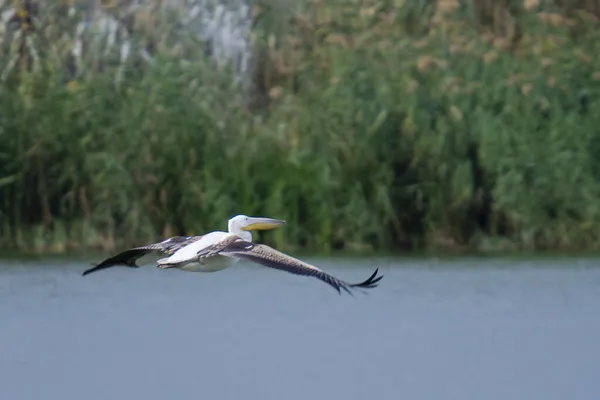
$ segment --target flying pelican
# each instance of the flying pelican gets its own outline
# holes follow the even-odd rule
[[[374,288],[383,276],[376,277],[378,269],[365,281],[358,283],[348,283],[333,276],[314,266],[280,252],[266,245],[252,243],[252,237],[251,230],[263,230],[275,228],[285,223],[285,221],[270,218],[256,217],[249,217],[245,215],[239,215],[229,220],[228,225],[228,232],[218,231],[208,233],[202,236],[175,236],[160,242],[127,250],[105,260],[96,266],[85,271],[84,276],[92,272],[118,265],[123,265],[131,267],[138,267],[137,260],[143,256],[153,253],[162,253],[169,257],[156,260],[156,267],[163,269],[177,269],[190,272],[215,272],[232,266],[240,260],[247,260],[264,266],[298,275],[312,276],[328,284],[341,293],[341,289],[348,293],[350,288]]]
[[[160,242],[133,248],[120,253],[103,261],[99,264],[85,271],[83,275],[118,265],[123,265],[134,268],[139,267],[138,260],[143,264],[147,263],[149,256],[160,254],[172,256],[177,254],[179,258],[188,255],[193,255],[195,251],[199,250],[216,242],[230,234],[235,234],[247,241],[252,242],[251,230],[266,230],[276,228],[286,223],[282,220],[260,217],[251,217],[244,215],[238,215],[228,220],[228,232],[215,231],[199,236],[175,236]],[[232,266],[237,260],[228,257],[220,256],[198,262],[182,263],[183,270],[192,272],[215,272]]]

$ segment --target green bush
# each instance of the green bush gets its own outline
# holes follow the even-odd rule
[[[290,224],[261,238],[283,250],[302,248],[314,251],[420,249],[424,247],[479,250],[590,249],[600,248],[600,183],[600,41],[597,18],[591,12],[532,1],[503,8],[492,2],[439,1],[433,6],[427,2],[326,0],[306,2],[295,9],[257,6],[253,28],[256,60],[252,99],[234,85],[230,71],[217,68],[212,60],[199,54],[197,41],[167,32],[169,24],[157,27],[154,63],[142,65],[137,57],[120,63],[117,50],[105,56],[92,47],[82,56],[76,76],[69,72],[67,52],[73,41],[58,34],[71,28],[56,28],[51,39],[36,32],[28,34],[35,43],[49,42],[36,59],[17,45],[9,46],[5,54],[20,55],[31,64],[13,68],[0,88],[0,208],[1,246],[60,251],[76,248],[121,248],[173,234],[194,234],[226,227],[226,219],[239,213],[285,218]],[[11,57],[0,58],[0,69],[5,70]],[[147,43],[140,32],[134,45]],[[59,23],[47,16],[45,24]]]

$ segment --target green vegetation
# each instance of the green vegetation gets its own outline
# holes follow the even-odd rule
[[[91,43],[78,61],[78,73],[69,73],[69,52],[75,44],[73,23],[60,8],[41,16],[35,31],[26,34],[36,57],[18,36],[6,41],[0,61],[3,81],[0,91],[0,247],[59,252],[81,247],[110,249],[151,241],[166,235],[199,233],[226,227],[226,219],[237,213],[285,218],[290,224],[261,238],[281,249],[302,248],[316,251],[373,249],[377,250],[437,248],[483,250],[600,249],[600,13],[593,2],[579,2],[579,9],[567,9],[558,1],[452,1],[313,0],[294,10],[257,5],[254,31],[257,60],[252,97],[236,88],[229,72],[201,54],[198,41],[173,29],[167,18],[151,30],[137,30],[134,48],[153,40],[155,62],[145,65],[135,54],[122,63],[118,49],[104,54]]]

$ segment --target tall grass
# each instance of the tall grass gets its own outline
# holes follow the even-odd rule
[[[40,49],[34,57],[16,37],[6,41],[0,71],[6,71],[0,93],[0,246],[61,251],[76,248],[120,248],[174,234],[189,234],[224,228],[232,214],[266,215],[286,219],[289,225],[260,238],[284,250],[303,248],[315,251],[440,248],[493,250],[596,249],[600,246],[600,91],[600,58],[599,11],[593,2],[580,2],[579,8],[567,8],[558,1],[455,1],[311,0],[292,7],[281,2],[255,5],[253,35],[254,61],[252,94],[239,88],[230,69],[219,67],[201,51],[202,43],[167,18],[149,32],[133,30],[130,56],[124,60],[121,49],[108,50],[90,33],[75,69],[71,51],[76,44],[74,17],[64,18],[57,7],[39,11],[37,29],[24,35]],[[152,62],[145,62],[137,50],[147,46],[152,37]]]

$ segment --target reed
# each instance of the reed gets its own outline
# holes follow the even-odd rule
[[[435,248],[477,250],[599,249],[600,245],[600,161],[600,50],[599,11],[593,2],[580,2],[578,9],[549,1],[450,1],[314,0],[284,7],[282,2],[254,6],[252,93],[239,87],[230,68],[220,68],[200,51],[202,43],[163,13],[151,30],[133,27],[125,58],[121,41],[109,48],[92,33],[80,40],[75,24],[85,13],[59,13],[61,6],[40,8],[32,32],[26,26],[2,36],[0,103],[0,247],[62,252],[82,247],[111,250],[173,234],[193,234],[226,227],[225,222],[232,214],[242,213],[286,218],[289,224],[260,238],[284,250],[301,249],[324,252],[339,249],[356,251]],[[87,46],[77,59],[71,51],[80,41]],[[144,61],[141,50],[151,47],[152,62]]]

